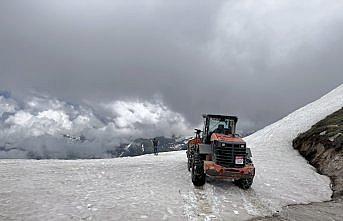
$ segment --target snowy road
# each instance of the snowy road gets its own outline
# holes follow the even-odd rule
[[[151,155],[129,158],[123,158],[100,160],[75,160],[71,161],[53,160],[0,160],[0,220],[135,220],[242,220],[250,218],[254,215],[265,215],[271,212],[261,204],[253,189],[246,191],[241,190],[229,182],[210,181],[204,188],[197,189],[193,187],[186,165],[186,157],[184,151],[169,153],[163,153],[156,157]]]

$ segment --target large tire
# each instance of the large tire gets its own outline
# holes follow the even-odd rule
[[[189,157],[188,159],[187,165],[188,167],[188,171],[191,171],[192,165],[191,159]]]
[[[195,153],[193,158],[192,171],[192,181],[195,187],[196,186],[202,186],[205,184],[206,180],[206,175],[204,172],[204,164],[199,153]]]
[[[190,165],[191,167],[190,162],[190,155],[188,150],[186,151],[187,159],[187,166],[189,172],[190,170]]]
[[[236,185],[242,189],[244,189],[245,190],[250,188],[253,183],[253,178],[241,178],[243,179],[236,180],[234,181],[235,185]]]

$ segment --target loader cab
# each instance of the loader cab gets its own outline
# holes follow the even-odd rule
[[[236,131],[236,124],[238,120],[238,118],[234,116],[216,115],[211,115],[205,114],[207,115],[203,115],[204,121],[203,138],[202,136],[203,142],[204,143],[209,144],[210,142],[211,134],[216,133],[228,135],[234,135]]]

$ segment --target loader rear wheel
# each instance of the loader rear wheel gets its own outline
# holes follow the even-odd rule
[[[242,189],[244,189],[245,190],[250,188],[253,183],[253,178],[243,178],[241,179],[233,181],[235,182],[233,183]]]
[[[195,153],[193,158],[192,171],[192,181],[195,187],[196,186],[202,186],[205,184],[206,180],[206,175],[204,172],[204,164],[199,153]]]

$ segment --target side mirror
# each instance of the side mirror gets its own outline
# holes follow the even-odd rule
[[[196,134],[200,135],[200,133],[203,132],[199,129],[194,129]]]

